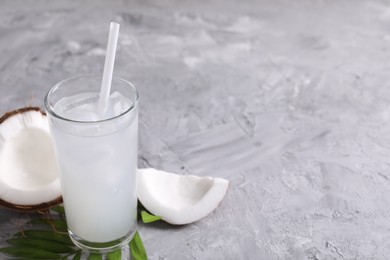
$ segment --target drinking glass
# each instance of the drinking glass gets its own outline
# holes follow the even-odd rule
[[[103,116],[98,113],[98,104],[101,81],[101,76],[95,75],[85,75],[64,80],[58,83],[47,93],[44,103],[47,113],[60,173],[60,178],[65,211],[70,238],[78,247],[92,251],[107,252],[114,250],[129,242],[135,233],[137,216],[137,193],[136,184],[138,133],[138,91],[129,81],[114,76],[112,81],[109,111]]]

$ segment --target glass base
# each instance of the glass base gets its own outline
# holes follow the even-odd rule
[[[68,230],[69,235],[73,243],[78,247],[83,250],[88,250],[86,251],[94,252],[107,253],[113,251],[120,248],[130,242],[134,235],[136,230],[136,225],[134,225],[134,226],[130,231],[130,232],[123,237],[117,239],[112,241],[106,242],[100,243],[102,242],[92,242],[84,240],[83,239],[79,237],[70,230]]]

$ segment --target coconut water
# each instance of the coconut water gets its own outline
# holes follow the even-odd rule
[[[68,227],[71,235],[87,241],[99,243],[114,241],[127,236],[135,230],[137,209],[136,179],[137,159],[138,112],[126,113],[130,109],[139,109],[128,99],[117,92],[111,93],[108,109],[104,114],[98,114],[97,109],[99,94],[91,92],[83,93],[63,98],[56,103],[53,110],[62,120],[51,120],[51,130],[55,143],[55,148],[61,174],[61,183]]]

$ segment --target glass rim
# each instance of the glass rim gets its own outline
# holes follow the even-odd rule
[[[117,76],[113,75],[112,78],[119,80],[127,84],[133,88],[135,92],[135,96],[134,103],[127,109],[123,112],[115,116],[100,120],[90,121],[79,120],[75,120],[58,115],[52,108],[53,107],[49,102],[49,96],[57,89],[62,85],[70,81],[75,80],[82,78],[91,78],[95,77],[98,78],[102,78],[102,75],[91,73],[93,74],[86,74],[67,78],[57,83],[49,90],[45,96],[44,101],[44,105],[48,114],[56,118],[64,121],[78,123],[87,124],[91,124],[102,123],[110,121],[123,116],[133,111],[137,107],[139,99],[139,94],[137,88],[129,81]]]

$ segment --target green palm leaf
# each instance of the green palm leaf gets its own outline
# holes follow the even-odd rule
[[[156,216],[147,212],[147,211],[142,210],[141,213],[141,218],[144,223],[149,223],[157,221],[163,219],[159,216]]]
[[[0,252],[10,255],[18,257],[27,257],[31,259],[61,259],[61,255],[60,255],[56,253],[46,251],[41,249],[25,247],[16,246],[14,247],[5,247],[0,249]]]
[[[57,231],[63,232],[67,232],[67,226],[66,221],[59,219],[45,219],[41,218],[43,219],[35,219],[30,221],[30,224],[40,224],[44,226],[50,227],[54,227]]]
[[[130,247],[131,255],[134,260],[147,260],[147,256],[146,251],[143,244],[141,239],[137,231],[136,232],[131,242],[130,243]]]
[[[73,244],[67,233],[67,229],[63,207],[57,206],[51,209],[54,214],[46,214],[41,218],[34,219],[26,226],[33,229],[22,230],[14,235],[14,237],[6,241],[10,246],[0,248],[0,252],[17,258],[14,259],[24,260],[29,259],[69,259],[70,256],[73,260],[81,260],[82,251]],[[147,255],[139,234],[137,231],[129,244],[132,259],[137,260],[147,260]],[[107,260],[120,260],[122,257],[122,253],[121,248],[117,250],[109,253],[107,253]],[[91,253],[88,257],[89,260],[99,260],[103,259],[102,255],[98,253]]]
[[[88,260],[102,260],[102,255],[97,253],[92,253],[88,256]]]
[[[31,238],[14,238],[12,239],[7,240],[8,243],[14,246],[18,246],[22,247],[27,246],[27,247],[36,248],[51,252],[58,253],[73,253],[77,251],[73,248],[65,244],[56,242],[54,241],[46,240]]]
[[[122,258],[122,254],[121,249],[118,249],[118,250],[111,252],[107,254],[107,260],[121,260]]]
[[[50,230],[25,230],[25,231],[17,233],[16,236],[19,237],[34,238],[44,240],[52,241],[65,244],[67,245],[74,246],[73,242],[71,240],[67,234],[60,234],[54,231]]]

